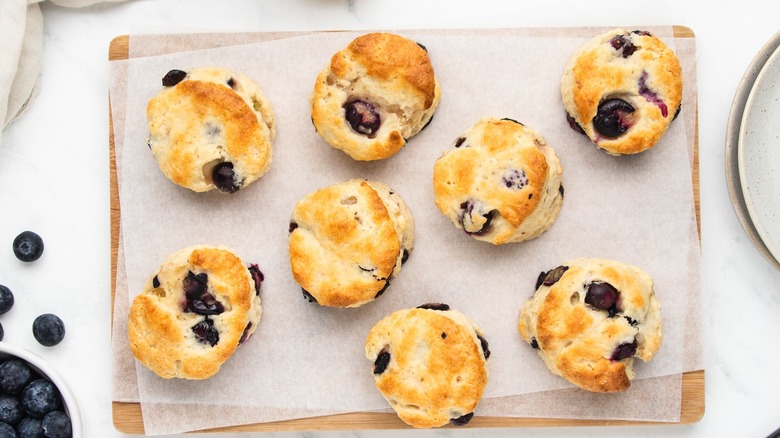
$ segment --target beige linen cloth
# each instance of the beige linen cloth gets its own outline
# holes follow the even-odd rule
[[[24,112],[37,92],[37,82],[41,68],[43,20],[39,4],[42,0],[0,0],[0,120],[3,124],[3,130]],[[104,0],[48,0],[53,4],[70,7],[84,7]],[[3,133],[0,129],[0,141]],[[106,0],[113,2],[123,0]]]

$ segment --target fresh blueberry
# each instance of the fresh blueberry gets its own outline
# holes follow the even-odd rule
[[[186,72],[181,70],[173,69],[168,72],[162,79],[162,86],[169,87],[174,86],[183,80],[184,80],[187,74]]]
[[[600,310],[608,310],[617,304],[619,294],[618,290],[610,284],[605,282],[593,282],[588,287],[588,288],[584,302]]]
[[[390,353],[386,349],[382,349],[374,363],[374,367],[373,374],[382,374],[386,369],[388,365],[391,358]]]
[[[473,417],[473,412],[464,415],[457,418],[450,419],[450,423],[455,426],[463,426],[470,422]]]
[[[600,104],[596,115],[593,119],[593,127],[602,135],[609,138],[614,138],[619,136],[626,132],[633,124],[633,119],[631,115],[636,109],[624,100],[617,98],[613,98],[605,101]]]
[[[17,436],[16,432],[12,426],[6,423],[2,422],[0,422],[0,438],[17,438]]]
[[[626,343],[618,345],[615,350],[612,354],[611,359],[615,361],[622,360],[630,357],[634,355],[638,346],[635,338],[632,343]]]
[[[24,231],[15,238],[13,242],[13,252],[18,259],[24,262],[32,262],[38,260],[41,256],[44,250],[44,244],[42,238],[37,234],[31,231]]]
[[[25,416],[21,403],[18,398],[12,395],[0,393],[0,422],[4,422],[14,426]]]
[[[0,315],[6,313],[13,307],[14,303],[14,296],[10,289],[4,285],[0,285]]]
[[[36,379],[26,386],[22,393],[21,400],[22,406],[25,412],[30,416],[38,418],[42,418],[48,413],[59,408],[60,404],[60,399],[59,394],[54,384],[44,379]]]
[[[355,100],[344,104],[345,113],[345,117],[354,131],[369,136],[373,136],[380,126],[381,120],[373,104],[362,100]]]
[[[237,177],[235,173],[233,164],[230,162],[222,162],[215,166],[212,173],[212,180],[216,187],[223,192],[228,193],[235,193],[241,188],[242,182],[237,180]]]
[[[70,419],[63,411],[52,411],[45,415],[42,421],[42,426],[44,434],[47,438],[70,438],[72,434],[72,427]]]
[[[42,420],[38,418],[28,416],[21,420],[17,427],[16,433],[17,431],[18,438],[45,438],[44,432],[42,426]]]
[[[48,346],[54,346],[60,343],[63,339],[65,335],[65,327],[63,322],[58,316],[48,313],[38,316],[34,321],[32,327],[33,336],[41,345]]]
[[[208,318],[196,324],[191,328],[194,333],[197,340],[202,343],[207,344],[213,347],[219,342],[219,333],[214,326],[214,322]]]
[[[255,291],[257,296],[259,296],[262,283],[264,280],[264,275],[259,268],[257,264],[251,264],[248,269],[253,280],[255,287]]]
[[[568,269],[568,266],[559,266],[547,272],[542,282],[543,285],[547,286],[551,286],[555,284],[563,275]]]
[[[33,374],[27,363],[19,359],[10,359],[0,365],[0,390],[9,394],[19,394],[24,388],[33,378]]]

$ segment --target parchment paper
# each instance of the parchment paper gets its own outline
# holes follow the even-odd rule
[[[126,78],[112,81],[112,108],[126,109],[122,151],[118,156],[123,238],[130,300],[167,254],[194,243],[226,244],[246,260],[258,263],[267,276],[262,291],[264,314],[257,333],[226,364],[218,375],[204,382],[165,381],[137,365],[138,393],[147,422],[157,406],[225,405],[260,408],[257,416],[229,420],[246,423],[342,412],[380,410],[388,406],[373,386],[370,363],[363,357],[363,339],[372,325],[391,311],[437,300],[463,310],[484,329],[491,346],[490,380],[478,415],[527,415],[486,399],[572,387],[564,380],[551,375],[533,351],[519,340],[516,324],[520,304],[531,295],[537,274],[572,258],[584,256],[614,258],[643,267],[654,277],[663,312],[665,342],[653,362],[637,365],[638,378],[674,375],[701,368],[699,337],[699,250],[692,197],[690,166],[695,110],[695,77],[686,77],[686,97],[682,113],[655,149],[633,157],[609,157],[567,127],[557,85],[569,54],[589,36],[606,29],[586,30],[557,29],[530,36],[528,30],[478,31],[402,31],[428,47],[444,93],[433,122],[397,155],[379,163],[360,163],[327,146],[315,133],[309,119],[308,97],[315,77],[333,54],[360,33],[327,33],[279,38],[268,42],[133,59],[111,72]],[[244,72],[263,88],[277,113],[278,129],[271,172],[236,195],[196,194],[175,186],[163,177],[146,147],[145,103],[159,90],[160,77],[172,68],[186,68],[215,64]],[[357,309],[327,309],[305,302],[289,271],[286,242],[288,218],[296,201],[312,190],[355,176],[387,182],[407,201],[415,217],[416,249],[394,283],[378,301]],[[500,247],[474,241],[452,226],[433,205],[431,178],[434,160],[466,129],[484,115],[515,118],[541,132],[556,149],[564,167],[565,202],[560,216],[550,231],[533,241]],[[574,390],[564,390],[551,397],[532,395],[549,402],[553,417],[558,396],[580,401],[595,418],[622,418]],[[658,418],[658,411],[679,414],[679,378],[662,380],[678,388],[667,395],[670,409],[648,408],[646,413],[632,411],[632,419],[677,420]],[[174,433],[162,421],[147,425],[147,433]],[[674,48],[670,28],[650,29]],[[694,51],[688,49],[689,57],[680,57],[688,72],[693,72]],[[120,90],[114,95],[113,84],[126,84],[126,102],[119,102]],[[115,328],[120,330],[127,313],[116,311]],[[120,342],[115,341],[115,354],[128,357]],[[638,380],[625,397],[640,393]],[[132,399],[133,390],[116,392]]]

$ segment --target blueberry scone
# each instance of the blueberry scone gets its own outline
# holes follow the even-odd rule
[[[416,428],[438,427],[450,423],[459,427],[469,422],[487,384],[489,349],[481,330],[465,315],[445,304],[423,304],[416,308],[396,311],[378,322],[370,331],[367,337],[365,348],[366,357],[373,363],[373,373],[376,387],[403,421]]]
[[[229,359],[239,345],[245,341],[255,332],[261,317],[260,287],[264,277],[257,265],[245,265],[239,257],[225,247],[198,245],[177,251],[166,259],[155,274],[150,277],[141,293],[135,297],[131,304],[128,321],[128,334],[132,353],[144,365],[162,378],[206,379],[217,373],[225,361]]]
[[[275,118],[270,104],[258,86],[242,74],[221,68],[198,68],[188,71],[170,70],[162,80],[163,88],[147,105],[147,115],[150,133],[148,145],[164,175],[173,182],[196,192],[204,192],[216,188],[225,193],[233,193],[255,181],[268,171],[272,156],[272,143],[275,132]]]
[[[317,131],[324,140],[333,147],[341,150],[356,160],[367,161],[387,158],[398,152],[410,138],[423,129],[430,121],[441,97],[440,87],[425,47],[404,37],[388,33],[371,33],[356,38],[347,47],[333,55],[329,65],[317,76],[311,100],[312,120]]]
[[[413,218],[407,205],[396,192],[381,182],[353,179],[314,191],[298,201],[292,214],[289,231],[289,252],[291,268],[294,278],[302,288],[304,297],[323,306],[344,307],[356,307],[369,302],[384,293],[413,250],[414,230]]]
[[[662,343],[660,306],[653,289],[653,281],[647,273],[636,267],[612,260],[582,258],[570,261],[538,276],[535,294],[522,306],[518,326],[522,339],[536,349],[546,365],[555,374],[561,376],[580,388],[595,392],[617,392],[627,390],[634,375],[632,358],[637,357],[646,362],[652,359]]]
[[[635,154],[653,147],[661,138],[681,108],[682,90],[682,70],[678,59],[674,52],[658,38],[645,31],[615,29],[591,39],[574,53],[569,60],[561,81],[561,95],[570,125],[576,130],[586,135],[600,148],[613,155]]]
[[[559,214],[563,200],[562,167],[554,150],[541,135],[530,128],[512,119],[483,118],[458,138],[450,149],[446,150],[434,165],[433,180],[435,203],[442,213],[467,234],[478,240],[489,242],[496,245],[527,240],[538,236],[550,227]]]

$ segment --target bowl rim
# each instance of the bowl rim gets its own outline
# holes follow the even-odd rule
[[[34,367],[40,374],[50,380],[58,389],[63,401],[64,408],[71,420],[73,438],[78,438],[82,437],[82,425],[80,412],[77,400],[62,376],[44,359],[36,354],[26,349],[0,341],[0,355],[5,354],[11,355],[23,360]]]

